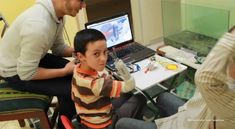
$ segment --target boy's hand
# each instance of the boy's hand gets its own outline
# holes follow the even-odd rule
[[[120,74],[124,81],[129,80],[131,76],[129,70],[128,69],[121,59],[118,60],[114,62],[116,63],[114,63],[115,65],[116,70],[117,68],[117,73]]]

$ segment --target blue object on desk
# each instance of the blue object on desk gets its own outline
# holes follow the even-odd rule
[[[132,73],[136,72],[141,70],[140,66],[137,64],[127,64],[127,68],[129,68],[129,72]]]

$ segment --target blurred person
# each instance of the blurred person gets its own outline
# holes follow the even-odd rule
[[[224,34],[222,38],[220,38],[218,42],[211,51],[202,65],[197,71],[195,75],[195,82],[197,87],[194,96],[184,104],[184,102],[175,96],[171,95],[170,93],[166,93],[160,94],[156,100],[157,105],[159,108],[161,116],[166,118],[160,118],[155,120],[155,122],[147,122],[129,118],[124,118],[118,121],[116,125],[116,129],[235,129],[235,63],[235,25],[229,32]]]

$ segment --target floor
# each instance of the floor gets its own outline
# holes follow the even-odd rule
[[[0,122],[0,129],[31,129],[27,123],[25,124],[27,124],[26,127],[21,128],[18,123],[19,122],[15,120],[13,121]]]
[[[12,120],[14,121],[8,121],[0,122],[0,129],[41,129],[40,126],[40,122],[38,120],[34,120],[34,128],[31,128],[29,125],[28,121],[26,120],[25,119],[26,125],[26,126],[21,128],[19,125],[18,121],[16,120]],[[143,119],[146,121],[150,121],[154,120],[156,112],[154,112],[151,110],[148,109],[150,108],[146,108],[144,111],[144,115]],[[73,120],[73,123],[76,128],[77,125],[77,121],[75,120]]]
[[[17,120],[7,121],[0,121],[0,129],[41,129],[40,124],[40,122],[38,118],[33,118],[31,119],[30,119],[32,125],[33,123],[34,128],[31,128],[28,121],[29,121],[29,119],[27,120],[25,120],[26,126],[21,128]],[[48,115],[50,119],[53,113],[54,109],[52,108],[53,107],[49,108]],[[57,100],[55,96],[52,101],[54,104],[56,100],[57,103]]]

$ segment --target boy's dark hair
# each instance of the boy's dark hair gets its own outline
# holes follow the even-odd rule
[[[106,39],[102,32],[99,31],[95,29],[86,29],[82,30],[76,33],[76,35],[74,39],[74,48],[75,52],[79,52],[83,54],[84,55],[87,49],[87,44],[90,42],[94,42],[100,40],[106,40]]]

